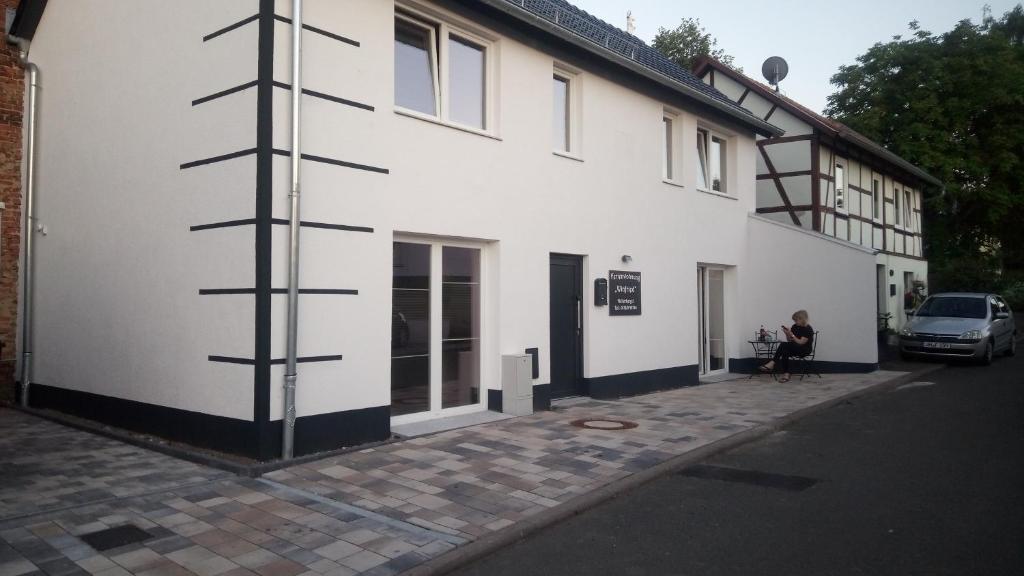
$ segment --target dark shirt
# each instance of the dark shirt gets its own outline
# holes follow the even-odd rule
[[[804,338],[808,339],[806,343],[802,345],[797,345],[799,352],[808,353],[811,351],[814,337],[814,330],[810,325],[802,326],[795,324],[791,327],[791,331],[795,337]]]

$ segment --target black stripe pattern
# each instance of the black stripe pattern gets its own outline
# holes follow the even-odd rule
[[[300,158],[304,160],[322,163],[383,174],[389,174],[389,169],[361,164],[303,153]],[[280,149],[274,149],[273,154],[281,156],[290,157],[292,152]]]
[[[255,365],[255,360],[250,358],[233,357],[216,355],[208,355],[208,361],[214,362],[247,365]],[[297,357],[297,363],[311,363],[322,362],[341,361],[344,355],[323,355],[319,356]],[[282,358],[271,359],[270,364],[275,365],[284,365],[286,360]]]
[[[180,169],[188,169],[200,166],[211,164],[255,154],[258,150],[255,148],[248,149],[226,154],[194,161],[185,163],[180,165]]]
[[[374,229],[371,227],[304,221],[300,221],[300,226],[309,228],[369,233],[373,233]],[[217,222],[206,224],[190,226],[190,231],[201,231],[215,229],[254,225],[257,221],[253,218],[245,219]],[[275,218],[270,221],[274,225],[289,225],[289,221],[286,219]]]
[[[219,288],[215,289],[199,289],[199,295],[251,295],[256,293],[256,288]],[[297,293],[307,295],[358,295],[358,290],[354,289],[322,289],[300,288]],[[287,288],[275,288],[270,290],[272,294],[287,294]]]

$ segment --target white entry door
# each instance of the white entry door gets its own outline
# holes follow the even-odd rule
[[[726,354],[725,319],[724,269],[720,268],[701,266],[698,270],[697,278],[698,290],[698,315],[700,375],[710,375],[725,372],[728,367]]]

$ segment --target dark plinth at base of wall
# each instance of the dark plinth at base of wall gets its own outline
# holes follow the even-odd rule
[[[391,437],[390,424],[390,406],[382,406],[300,417],[296,418],[293,452],[296,457],[369,443],[386,440]],[[270,440],[268,444],[269,452],[275,458],[280,456],[281,449],[283,422],[279,420],[270,422]]]
[[[533,385],[533,410],[536,412],[550,410],[551,404],[550,384]],[[489,411],[502,412],[503,408],[502,390],[487,390],[487,405]]]
[[[867,363],[820,361],[817,360],[810,362],[810,373],[830,373],[834,374],[867,373],[878,370],[880,366],[876,363]],[[731,358],[729,362],[729,371],[735,373],[752,373],[765,361],[753,358],[741,358],[737,359]],[[792,369],[798,369],[799,360],[791,360]]]
[[[133,432],[147,434],[197,447],[254,458],[258,455],[254,422],[173,408],[103,395],[33,383],[30,388],[30,405],[34,408],[51,410],[98,422]]]
[[[699,383],[698,368],[695,364],[683,366],[613,375],[588,378],[587,385],[589,396],[596,399],[612,399],[695,385]]]
[[[269,440],[260,450],[255,422],[230,418],[39,384],[31,384],[30,403],[33,408],[52,410],[129,431],[149,435],[192,446],[246,457],[260,462],[280,458],[282,421],[269,423]],[[384,406],[300,417],[296,421],[294,456],[301,456],[390,439],[390,407]]]

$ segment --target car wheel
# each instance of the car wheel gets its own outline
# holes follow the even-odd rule
[[[1011,336],[1009,348],[1005,351],[1006,356],[1014,356],[1016,352],[1017,338],[1017,334],[1012,334]]]
[[[980,360],[982,365],[990,366],[993,360],[993,355],[994,349],[991,339],[986,344],[984,353]]]

